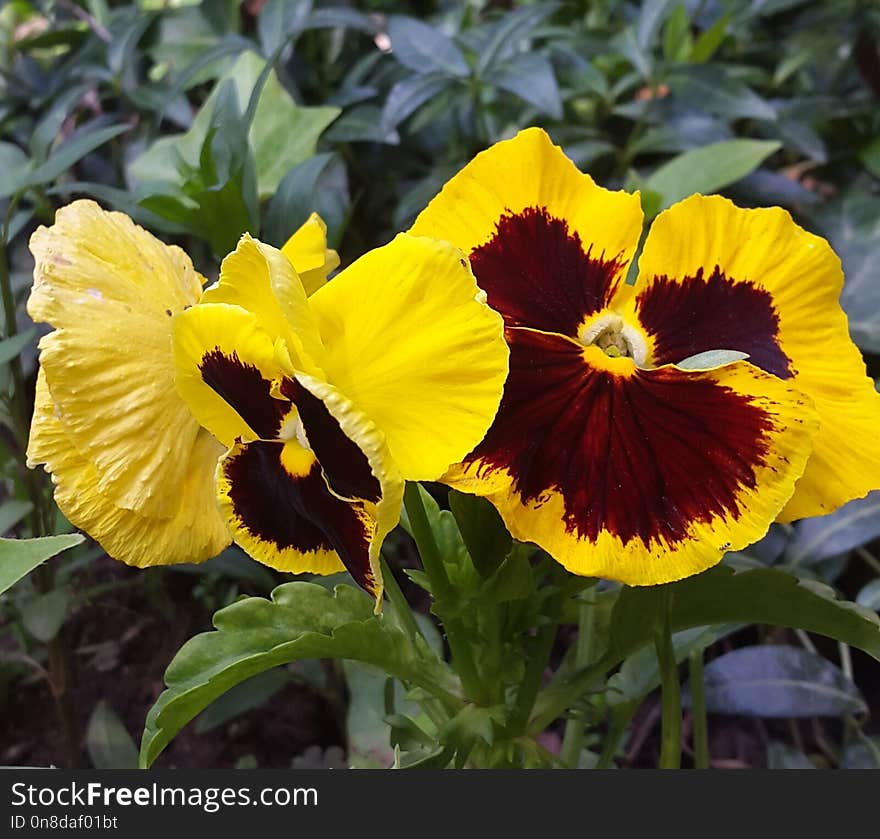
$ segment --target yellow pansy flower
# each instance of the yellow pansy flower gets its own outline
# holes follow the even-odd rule
[[[825,240],[804,231],[781,209],[743,210],[721,197],[692,196],[659,215],[646,238],[634,287],[624,282],[644,221],[638,195],[603,190],[577,168],[541,129],[528,129],[480,154],[451,179],[415,222],[410,232],[448,240],[468,254],[478,283],[505,321],[511,368],[498,414],[485,439],[444,478],[452,486],[489,497],[516,538],[536,542],[570,570],[636,585],[664,583],[696,573],[763,536],[771,522],[825,513],[880,486],[880,398],[850,337],[838,299],[843,279],[839,261]],[[717,367],[682,362],[715,350],[739,351],[749,359]]]

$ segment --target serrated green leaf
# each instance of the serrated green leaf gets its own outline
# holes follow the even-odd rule
[[[31,539],[0,539],[0,595],[44,561],[84,541],[84,536],[77,533]]]
[[[278,665],[305,658],[344,658],[372,664],[402,681],[430,689],[457,690],[457,681],[447,667],[423,646],[416,649],[394,623],[374,614],[372,599],[350,586],[338,586],[332,594],[322,587],[311,583],[291,582],[274,589],[271,601],[255,597],[243,599],[214,614],[215,631],[193,637],[180,649],[164,674],[167,686],[147,716],[140,757],[141,766],[149,766],[181,728],[218,697],[242,681]]]
[[[660,209],[664,209],[674,203],[694,193],[712,193],[741,179],[756,169],[768,157],[780,148],[781,144],[775,141],[764,141],[737,139],[712,144],[685,152],[657,169],[644,181],[646,188],[661,195]]]

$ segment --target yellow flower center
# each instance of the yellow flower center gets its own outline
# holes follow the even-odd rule
[[[582,327],[577,338],[585,346],[596,346],[611,358],[631,358],[639,367],[645,364],[648,354],[648,348],[645,340],[640,331],[629,324],[618,314],[608,311],[601,313]]]

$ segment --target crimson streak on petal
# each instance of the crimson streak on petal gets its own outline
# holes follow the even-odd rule
[[[679,282],[664,276],[657,277],[636,297],[637,312],[642,325],[656,339],[653,354],[655,364],[677,363],[690,356],[713,349],[735,350],[749,354],[749,361],[767,372],[784,379],[794,376],[790,360],[780,347],[778,338],[779,320],[770,293],[749,282],[731,282],[717,265],[709,276],[705,278],[703,269]]]
[[[543,503],[552,491],[562,494],[566,531],[593,542],[602,530],[627,541],[677,543],[686,537],[690,525],[721,515],[738,517],[738,490],[756,486],[755,468],[765,463],[772,418],[745,397],[713,381],[708,375],[666,369],[636,370],[630,377],[590,367],[578,345],[559,336],[519,329],[506,330],[511,352],[511,369],[497,417],[485,439],[467,459],[481,471],[507,469],[522,500]]]
[[[473,250],[470,256],[471,266],[481,288],[486,291],[489,304],[502,314],[507,326],[520,326],[560,333],[575,337],[584,318],[599,311],[608,305],[619,283],[625,264],[617,259],[591,255],[590,246],[585,248],[578,234],[570,232],[566,221],[549,215],[545,208],[531,206],[518,213],[504,215],[498,220],[495,233],[489,241]]]
[[[280,551],[290,548],[304,553],[335,550],[357,583],[371,593],[375,590],[375,582],[370,568],[369,553],[370,535],[356,505],[339,499],[329,491],[317,460],[306,475],[292,475],[282,466],[281,455],[284,443],[279,442],[258,441],[244,445],[237,455],[226,460],[223,469],[230,486],[229,494],[235,515],[254,537],[273,545]]]
[[[271,395],[271,381],[267,380],[256,366],[241,361],[236,352],[226,355],[217,346],[203,355],[198,367],[203,381],[231,406],[261,439],[275,439],[285,416],[290,408],[289,402],[276,399]]]

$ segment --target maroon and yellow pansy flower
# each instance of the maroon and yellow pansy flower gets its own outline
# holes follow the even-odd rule
[[[448,240],[468,254],[478,283],[505,321],[511,369],[497,417],[485,439],[443,478],[454,487],[489,497],[515,537],[541,545],[570,570],[638,585],[674,581],[714,565],[727,550],[739,550],[762,536],[774,519],[787,520],[827,512],[880,486],[880,402],[837,302],[843,279],[839,261],[825,240],[804,231],[781,209],[743,210],[721,197],[693,196],[659,215],[647,236],[634,286],[624,282],[640,236],[643,219],[638,195],[604,190],[583,174],[540,129],[529,129],[483,152],[457,174],[419,216],[410,232]]]
[[[134,565],[203,561],[235,539],[252,557],[284,571],[330,573],[347,568],[361,585],[378,598],[382,591],[377,554],[383,538],[398,522],[404,479],[434,479],[481,440],[497,410],[508,365],[501,317],[487,305],[462,254],[449,244],[407,235],[363,257],[328,283],[325,276],[339,261],[327,247],[323,223],[314,215],[280,251],[246,236],[222,264],[219,282],[203,292],[203,280],[180,249],[166,246],[119,213],[109,213],[87,200],[59,210],[54,225],[34,233],[35,282],[28,306],[33,317],[56,328],[40,341],[41,365],[28,457],[31,465],[44,464],[53,477],[56,501],[70,521],[100,541],[110,555]]]

